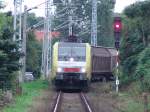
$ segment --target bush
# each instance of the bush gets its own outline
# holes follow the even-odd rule
[[[29,83],[23,83],[22,85],[23,91],[23,95],[17,96],[16,96],[14,100],[16,102],[11,104],[10,105],[5,107],[2,112],[27,112],[30,105],[31,106],[33,102],[33,99],[41,94],[41,90],[49,88],[48,87],[48,83],[46,81],[40,80],[36,80],[38,81],[34,81]]]
[[[140,56],[138,66],[137,66],[135,74],[136,76],[136,78],[135,76],[136,80],[140,80],[141,82],[141,89],[144,91],[150,91],[150,68],[149,70],[150,66],[150,48],[148,47],[149,48],[145,48],[145,50],[142,50],[144,51],[140,53]]]

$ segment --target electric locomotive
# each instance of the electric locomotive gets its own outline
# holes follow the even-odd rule
[[[87,43],[81,43],[75,42],[77,43],[71,42],[56,42],[53,47],[52,73],[52,81],[56,88],[57,89],[88,89],[91,78],[91,48],[89,44]]]

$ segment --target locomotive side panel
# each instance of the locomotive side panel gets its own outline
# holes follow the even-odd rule
[[[52,73],[51,78],[53,79],[56,75],[58,63],[58,43],[56,43],[53,45],[53,49],[52,62]]]
[[[90,81],[91,77],[91,47],[87,42],[86,47],[86,66],[87,76]]]

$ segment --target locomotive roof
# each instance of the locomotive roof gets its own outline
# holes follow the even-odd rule
[[[78,43],[66,42],[59,42],[59,46],[68,47],[68,46],[75,47],[85,47],[86,43]]]

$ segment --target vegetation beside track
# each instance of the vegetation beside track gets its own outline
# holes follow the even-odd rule
[[[121,68],[121,72],[119,77],[121,80],[121,84],[125,86],[129,85],[135,82],[137,82],[137,85],[140,85],[140,91],[143,92],[150,92],[150,74],[149,76],[150,70],[150,31],[149,33],[150,27],[150,21],[149,23],[150,16],[146,16],[150,14],[150,7],[147,7],[150,5],[150,1],[148,0],[143,0],[145,1],[140,1],[125,8],[123,15],[123,22],[124,26],[122,34],[122,38],[120,52],[120,56],[121,62],[120,60]]]
[[[92,104],[97,111],[99,110],[111,112],[135,112],[133,111],[140,112],[144,112],[144,95],[139,92],[140,90],[140,85],[136,85],[139,83],[132,83],[129,88],[128,86],[125,91],[124,87],[122,90],[120,87],[118,95],[115,91],[114,84],[115,83],[106,83],[96,82],[98,83],[93,83],[91,86],[91,88],[88,94],[88,98],[94,103]],[[150,111],[150,95],[148,95],[148,108]]]
[[[143,100],[142,96],[132,96],[131,94],[124,92],[121,93],[120,92],[117,98],[118,101],[117,106],[117,107],[119,111],[120,112],[135,112],[133,111],[140,112],[144,112],[144,107]]]
[[[144,101],[145,103],[144,98],[144,96],[145,92],[142,92],[141,88],[141,84],[140,86],[139,82],[134,82],[130,84],[130,86],[125,87],[127,88],[122,88],[116,98],[117,98],[118,103],[118,107],[120,111],[121,112],[135,112],[133,111],[140,112],[144,112],[144,105],[145,107]],[[148,102],[148,110],[150,110],[150,96],[149,92],[146,92],[148,99],[147,98]]]
[[[40,95],[42,90],[48,88],[48,82],[40,80],[36,80],[38,81],[29,82],[31,83],[26,83],[22,84],[23,92],[24,93],[20,96],[16,96],[16,97],[12,103],[4,108],[2,112],[27,112],[29,107],[32,105],[33,101],[34,98]]]

